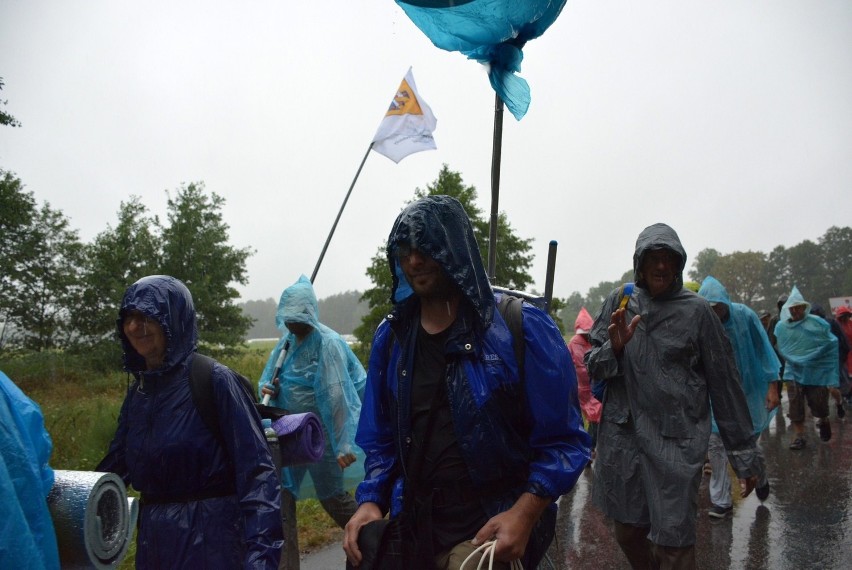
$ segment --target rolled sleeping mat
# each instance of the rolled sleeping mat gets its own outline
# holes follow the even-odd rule
[[[286,415],[274,421],[271,425],[279,437],[279,444],[283,462],[283,466],[290,466],[318,462],[323,455],[325,444],[325,437],[320,420],[313,412]]]
[[[62,568],[108,569],[117,567],[125,556],[135,530],[138,513],[138,506],[136,498],[128,498],[123,481],[116,474],[85,471],[71,471],[55,470],[55,484],[48,495],[48,504],[56,532],[60,558]]]

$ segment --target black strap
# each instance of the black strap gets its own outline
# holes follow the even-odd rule
[[[198,411],[203,422],[224,449],[226,449],[217,411],[211,378],[215,359],[202,354],[194,353],[190,367],[189,381],[192,400]],[[240,385],[251,401],[257,406],[257,399],[250,381],[243,376],[235,372],[234,374],[237,378]],[[285,414],[281,413],[268,415],[273,419]],[[277,408],[266,407],[269,412],[278,412]]]
[[[524,379],[525,363],[525,341],[523,329],[523,315],[522,311],[523,299],[506,294],[503,294],[497,306],[497,308],[507,325],[512,336],[513,342],[513,347],[519,371],[520,378]]]
[[[196,353],[193,357],[191,364],[189,379],[192,400],[198,411],[205,425],[225,450],[225,446],[218,419],[218,413],[216,409],[211,379],[214,362],[212,358]]]

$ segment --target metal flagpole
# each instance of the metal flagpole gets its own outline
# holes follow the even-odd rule
[[[497,233],[499,217],[499,191],[501,160],[503,115],[504,103],[498,94],[495,94],[495,105],[492,160],[491,183],[492,189],[488,261],[488,276],[493,284],[496,276],[497,242]]]
[[[315,283],[315,279],[328,247],[347,202],[357,180],[368,156],[373,146],[374,142],[371,142],[360,164],[342,204],[324,245],[311,277],[310,279],[311,283]]]

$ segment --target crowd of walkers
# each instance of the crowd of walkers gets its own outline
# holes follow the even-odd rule
[[[283,334],[264,371],[257,391],[288,413],[313,412],[320,418],[327,447],[317,464],[276,468],[254,402],[231,369],[215,361],[204,384],[212,395],[214,427],[202,410],[195,391],[198,322],[189,288],[173,276],[144,276],[126,290],[115,322],[127,372],[133,375],[108,452],[96,469],[115,473],[142,495],[135,559],[137,568],[299,568],[295,503],[304,478],[310,476],[322,506],[344,531],[341,568],[473,569],[486,559],[493,568],[537,568],[555,535],[556,499],[571,490],[587,465],[593,470],[592,501],[612,522],[612,532],[631,568],[695,569],[697,497],[705,466],[710,469],[711,518],[727,518],[734,507],[728,465],[739,480],[737,493],[767,499],[771,487],[758,440],[786,394],[793,431],[790,450],[808,446],[807,411],[815,419],[820,441],[831,440],[830,402],[842,419],[848,399],[852,309],[840,306],[833,319],[794,288],[778,300],[778,315],[759,314],[731,300],[723,283],[708,275],[696,293],[683,285],[687,255],[674,228],[664,224],[649,225],[638,235],[633,253],[634,282],[611,291],[594,317],[583,307],[567,344],[550,316],[534,304],[491,288],[469,218],[457,199],[430,195],[410,203],[394,221],[385,247],[393,307],[376,331],[366,372],[339,335],[321,323],[312,284],[304,276],[283,292],[276,319]],[[40,538],[26,543],[43,567],[56,567],[55,543],[44,540],[46,515],[32,501],[33,492],[0,481],[5,506],[27,497],[16,532]],[[20,470],[30,456],[36,496],[43,498],[50,486],[37,473],[46,466],[45,451],[27,453],[27,443],[16,454]],[[343,470],[363,460],[364,477],[352,496],[343,485]],[[6,567],[12,553],[0,547],[0,566]],[[39,543],[55,549],[45,556]],[[3,444],[4,462],[12,446]]]

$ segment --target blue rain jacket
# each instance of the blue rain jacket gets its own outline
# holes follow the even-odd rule
[[[197,347],[196,315],[190,293],[178,279],[166,276],[147,276],[129,287],[122,300],[117,326],[124,353],[125,369],[135,376],[120,412],[117,430],[107,455],[96,470],[115,473],[142,494],[137,543],[136,568],[277,569],[283,542],[280,508],[280,487],[255,406],[244,392],[231,369],[215,362],[211,380],[225,448],[205,425],[191,397],[188,379],[190,364]],[[159,322],[166,336],[167,347],[163,365],[159,370],[147,371],[144,359],[133,349],[122,329],[123,315],[134,309]]]
[[[452,2],[444,0],[395,0],[415,24],[438,48],[450,51],[458,51],[469,58],[488,65],[488,74],[491,85],[518,121],[527,113],[530,102],[530,90],[527,81],[513,74],[520,72],[523,58],[522,49],[527,41],[539,37],[557,19],[567,0],[456,0]]]
[[[777,410],[770,412],[766,409],[766,396],[769,384],[779,379],[780,373],[780,362],[756,313],[745,305],[731,302],[725,287],[715,277],[709,276],[704,279],[698,293],[712,303],[723,303],[728,307],[729,315],[726,321],[722,323],[733,350],[743,389],[748,405],[755,434],[761,433],[768,425]],[[713,418],[712,431],[718,434],[718,427]]]
[[[318,302],[310,280],[303,274],[297,282],[289,287],[282,293],[276,316],[276,325],[284,334],[273,350],[262,374],[259,389],[272,381],[276,362],[285,346],[289,347],[278,376],[280,390],[269,404],[294,413],[314,412],[322,421],[326,440],[325,460],[331,458],[335,463],[338,456],[358,452],[355,446],[355,435],[361,410],[361,400],[366,379],[366,371],[340,334],[319,322]],[[301,341],[287,329],[286,322],[305,323],[314,329]],[[299,489],[292,485],[293,477],[288,476],[286,467],[283,474],[285,485],[294,495],[299,496]],[[319,499],[329,499],[317,488]],[[346,470],[356,472],[354,464]]]
[[[831,331],[829,323],[820,317],[810,314],[810,303],[806,302],[795,285],[782,308],[779,321],[775,326],[776,346],[786,362],[783,377],[783,381],[794,381],[802,385],[835,387],[839,386],[839,356],[838,341]],[[803,304],[807,307],[804,319],[797,321],[791,321],[790,306]]]
[[[60,568],[56,535],[47,502],[47,497],[54,483],[54,474],[48,463],[52,449],[52,441],[44,426],[42,413],[38,405],[27,397],[4,373],[0,371],[0,522],[0,568],[37,569],[53,570]]]
[[[761,469],[747,403],[740,383],[732,349],[719,320],[706,300],[683,287],[682,273],[687,255],[674,229],[664,224],[655,224],[644,229],[637,239],[633,257],[635,289],[627,304],[627,321],[642,315],[633,336],[619,356],[613,351],[607,329],[621,297],[620,288],[613,290],[604,301],[591,332],[592,349],[585,357],[590,376],[607,381],[596,449],[594,501],[608,517],[626,524],[650,527],[648,538],[656,544],[675,547],[693,546],[696,538],[697,497],[710,434],[710,404],[711,400],[730,463],[740,479],[760,475]],[[671,289],[655,297],[650,296],[641,272],[642,259],[649,250],[668,249],[681,258]]]
[[[520,380],[511,334],[499,312],[469,223],[451,223],[453,218],[468,218],[460,202],[445,196],[432,196],[409,205],[398,217],[388,239],[387,257],[393,277],[392,298],[396,306],[377,329],[370,358],[363,410],[356,440],[366,453],[365,478],[356,491],[357,502],[374,502],[395,517],[402,509],[403,480],[401,460],[409,451],[411,383],[415,343],[419,320],[419,305],[398,264],[396,254],[398,244],[412,245],[436,260],[461,289],[464,297],[446,343],[447,389],[457,439],[473,483],[482,488],[505,488],[499,497],[482,502],[490,517],[508,509],[524,491],[555,499],[572,488],[590,457],[590,438],[582,427],[574,368],[564,340],[549,315],[524,303],[525,378]],[[450,204],[449,210],[435,207],[440,204]]]

